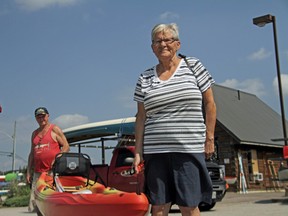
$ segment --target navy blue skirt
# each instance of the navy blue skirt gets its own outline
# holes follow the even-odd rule
[[[149,200],[152,205],[162,205],[168,203],[176,204],[185,207],[197,207],[200,202],[212,203],[212,195],[213,189],[211,179],[206,168],[205,157],[204,153],[162,153],[160,154],[152,154],[144,155],[145,165],[145,192]]]

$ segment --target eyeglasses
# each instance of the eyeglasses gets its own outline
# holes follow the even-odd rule
[[[166,39],[162,39],[156,40],[154,41],[153,39],[152,44],[158,46],[162,44],[163,41],[166,45],[168,45],[174,42],[175,41],[177,40],[173,38],[164,38]]]

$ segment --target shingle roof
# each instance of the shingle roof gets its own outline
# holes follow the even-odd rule
[[[271,141],[271,139],[279,138],[283,138],[283,133],[281,116],[262,101],[255,95],[234,89],[218,85],[214,85],[213,88],[214,96],[217,107],[217,122],[241,144],[258,145],[277,147],[283,147],[284,143]]]

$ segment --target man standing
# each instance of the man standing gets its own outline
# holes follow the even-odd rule
[[[41,174],[43,172],[47,172],[51,170],[56,155],[61,152],[69,152],[70,148],[66,138],[61,129],[57,126],[49,122],[49,114],[48,110],[44,107],[40,107],[35,110],[35,116],[36,120],[40,127],[32,133],[31,142],[31,148],[28,161],[27,173],[26,178],[28,183],[32,183],[30,199],[28,210],[29,212],[33,212],[37,211],[34,194],[34,191],[36,186],[36,182]],[[31,180],[32,174],[33,172],[33,180]]]

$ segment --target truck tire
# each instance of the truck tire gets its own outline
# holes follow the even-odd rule
[[[211,204],[204,203],[200,203],[199,206],[198,205],[200,211],[208,211],[212,209],[216,204],[216,202],[212,202]]]

